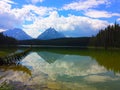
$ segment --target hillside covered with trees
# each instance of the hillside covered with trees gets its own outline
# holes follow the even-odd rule
[[[16,45],[17,44],[17,40],[11,37],[9,37],[2,34],[4,33],[0,33],[0,46],[7,45]]]
[[[116,23],[114,25],[110,25],[108,26],[104,29],[99,31],[99,33],[95,36],[91,37],[90,44],[91,46],[100,47],[105,47],[106,49],[110,47],[119,48],[120,48],[120,25]]]

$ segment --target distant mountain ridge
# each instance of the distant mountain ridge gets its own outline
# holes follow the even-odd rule
[[[32,37],[25,33],[22,29],[16,28],[12,29],[11,29],[3,32],[3,34],[8,36],[11,37],[12,37],[18,40],[25,40],[32,39]]]
[[[46,40],[52,39],[63,38],[65,37],[64,34],[61,33],[57,31],[53,28],[48,28],[48,29],[44,31],[41,35],[39,35],[37,39]]]

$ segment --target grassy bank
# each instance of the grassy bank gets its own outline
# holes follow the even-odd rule
[[[30,49],[31,48],[27,49],[24,51],[19,53],[15,53],[5,56],[1,56],[0,59],[0,65],[6,65],[15,64],[19,64],[19,61],[29,53]]]

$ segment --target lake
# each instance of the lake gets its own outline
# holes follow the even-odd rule
[[[4,81],[5,82],[12,86],[16,90],[67,90],[120,90],[120,51],[118,50],[107,50],[107,51],[100,49],[102,50],[82,49],[68,49],[58,48],[60,49],[52,48],[42,48],[44,49],[37,48],[33,48],[20,62],[20,64],[15,65],[11,65],[3,66],[5,65],[0,66],[0,83],[1,85]],[[17,49],[12,49],[12,48],[8,50],[3,48],[0,52],[0,56],[7,55],[12,54],[10,53],[20,52],[24,50],[23,48]]]

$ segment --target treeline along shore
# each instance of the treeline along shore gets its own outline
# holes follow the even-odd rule
[[[10,45],[41,45],[48,46],[46,45],[57,46],[71,46],[75,47],[73,46],[84,47],[104,47],[105,49],[110,48],[120,48],[120,25],[116,23],[114,25],[110,25],[106,27],[106,28],[99,31],[95,36],[89,37],[83,37],[71,38],[73,37],[65,38],[54,39],[46,40],[33,39],[29,40],[21,40],[17,41],[16,39],[6,36],[4,36],[1,32],[0,37],[0,46],[3,45],[9,44]]]
[[[19,41],[19,45],[43,45],[48,46],[46,45],[53,46],[88,46],[90,38],[91,37],[81,37],[79,38],[61,38],[57,39],[45,40],[36,40],[38,39],[32,40],[25,40]]]

